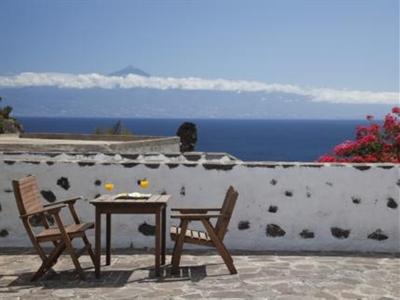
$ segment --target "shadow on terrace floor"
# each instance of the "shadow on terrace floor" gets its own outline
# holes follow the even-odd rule
[[[93,268],[83,268],[87,279],[82,282],[77,276],[71,265],[71,269],[59,272],[51,271],[40,279],[34,282],[30,280],[35,272],[27,272],[15,274],[16,277],[13,281],[6,284],[7,287],[39,287],[51,289],[58,288],[56,289],[76,287],[82,288],[117,287],[122,287],[128,284],[137,283],[148,283],[185,281],[198,282],[207,277],[206,266],[202,265],[201,266],[181,267],[178,274],[171,274],[171,266],[168,265],[162,268],[162,273],[160,277],[155,277],[155,271],[152,267],[144,268],[138,268],[130,270],[119,270],[115,269],[109,270],[103,270],[99,279],[95,278]],[[0,288],[4,287],[2,278],[10,276],[5,274],[0,274]],[[138,276],[134,276],[136,272]]]

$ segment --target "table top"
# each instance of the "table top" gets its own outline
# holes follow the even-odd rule
[[[135,199],[114,199],[118,196],[115,194],[104,194],[97,198],[90,201],[88,201],[92,204],[113,204],[117,203],[144,204],[166,204],[171,197],[171,195],[166,195],[152,194],[149,198]]]

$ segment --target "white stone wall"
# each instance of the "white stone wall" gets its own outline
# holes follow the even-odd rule
[[[29,246],[29,241],[19,218],[11,186],[11,180],[30,174],[36,175],[40,184],[40,189],[61,199],[81,194],[89,200],[106,191],[102,188],[105,182],[115,183],[115,192],[125,192],[138,191],[137,180],[146,177],[150,182],[150,188],[145,192],[172,194],[172,199],[168,207],[220,207],[225,193],[229,185],[233,185],[239,192],[239,198],[225,240],[227,247],[231,249],[260,250],[287,250],[400,252],[400,215],[399,200],[400,182],[399,165],[384,164],[380,165],[348,165],[274,163],[216,162],[199,161],[173,162],[166,160],[159,162],[128,161],[120,162],[83,161],[69,160],[61,161],[50,158],[24,160],[23,154],[19,157],[3,155],[0,159],[0,247]],[[113,217],[112,247],[153,247],[154,237],[143,234],[155,223],[153,216],[139,215],[119,215]],[[83,220],[94,220],[94,208],[86,201],[81,201],[77,207]],[[168,226],[178,221],[167,219]],[[200,224],[193,223],[192,227],[201,228]],[[167,247],[173,247],[169,237]]]

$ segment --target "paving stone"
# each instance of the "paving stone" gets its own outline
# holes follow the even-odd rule
[[[114,250],[110,266],[105,266],[102,258],[102,279],[95,279],[89,256],[84,256],[80,258],[87,277],[86,281],[78,280],[69,256],[61,256],[54,269],[59,272],[33,283],[29,280],[40,264],[40,258],[29,249],[0,249],[0,266],[2,275],[0,279],[0,299],[96,299],[182,299],[219,298],[288,299],[351,299],[359,297],[363,299],[397,299],[400,292],[399,282],[400,276],[400,260],[398,256],[384,255],[348,255],[340,254],[330,255],[306,253],[277,253],[235,253],[233,257],[238,271],[238,275],[230,275],[220,257],[213,252],[192,253],[184,254],[182,258],[182,268],[179,276],[170,276],[170,266],[164,267],[161,278],[154,277],[154,255],[150,252],[134,250]],[[170,255],[166,260],[170,262]]]

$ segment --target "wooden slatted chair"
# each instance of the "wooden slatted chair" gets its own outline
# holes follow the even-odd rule
[[[76,270],[81,279],[85,278],[83,271],[78,260],[80,255],[87,251],[94,263],[95,259],[93,251],[84,231],[95,227],[93,223],[81,223],[74,207],[75,202],[81,198],[81,197],[64,200],[49,204],[43,205],[41,199],[36,179],[34,176],[29,176],[19,180],[15,180],[12,182],[15,196],[19,212],[24,226],[35,249],[42,260],[42,264],[33,276],[31,280],[33,281],[39,278],[50,270],[65,249],[71,257]],[[60,209],[68,206],[75,224],[68,225],[64,225],[60,216]],[[33,216],[39,219],[44,228],[39,234],[35,234],[31,226],[30,220]],[[77,237],[82,238],[85,245],[83,249],[78,252],[72,247],[71,241]],[[50,254],[46,254],[41,245],[43,242],[52,242],[54,247]],[[50,226],[48,221],[52,216],[55,221],[55,226]]]
[[[177,272],[179,267],[183,244],[188,243],[202,245],[211,247],[215,247],[223,259],[231,274],[236,274],[237,271],[233,263],[233,259],[223,243],[224,238],[238,197],[238,193],[231,185],[226,194],[223,204],[221,208],[175,208],[170,210],[177,211],[181,214],[173,215],[170,217],[180,219],[180,225],[177,227],[173,226],[170,230],[171,239],[175,241],[175,244],[172,257],[172,269],[173,273]],[[188,224],[192,221],[201,221],[207,231],[188,230]],[[217,218],[215,227],[211,224],[210,219],[213,218]],[[219,212],[212,214],[208,214],[208,212]]]

